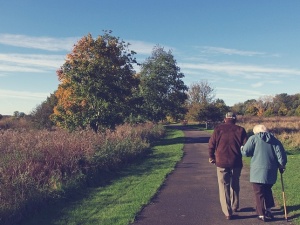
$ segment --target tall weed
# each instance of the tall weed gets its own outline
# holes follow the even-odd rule
[[[120,126],[114,131],[107,130],[106,132],[97,134],[88,130],[70,133],[64,130],[58,129],[54,131],[40,130],[20,130],[12,129],[0,131],[0,152],[1,156],[0,161],[0,224],[12,224],[22,217],[23,214],[29,211],[36,210],[39,204],[44,204],[51,199],[60,198],[69,188],[76,188],[81,185],[85,185],[90,174],[100,170],[115,169],[143,155],[149,147],[151,141],[164,135],[164,130],[162,126],[155,125],[149,123],[133,126],[127,124]]]
[[[253,134],[252,130],[255,125],[259,124],[263,124],[282,142],[287,150],[300,150],[300,118],[298,117],[255,117],[245,116],[243,117],[238,117],[238,125],[240,125],[244,127],[249,134]]]

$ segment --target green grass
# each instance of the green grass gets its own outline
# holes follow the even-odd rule
[[[286,201],[288,217],[292,220],[295,225],[300,225],[300,216],[299,218],[300,212],[300,175],[299,171],[300,153],[296,154],[288,155],[288,162],[286,167],[286,171],[283,174],[283,178],[284,190]],[[276,183],[273,188],[275,199],[276,197],[276,201],[283,209],[282,187],[281,185],[280,174],[278,174],[278,179]]]
[[[158,191],[168,174],[173,171],[176,164],[183,156],[183,132],[172,129],[168,129],[166,138],[158,142],[154,145],[151,153],[146,160],[130,166],[119,172],[105,174],[112,179],[107,179],[109,184],[91,188],[76,193],[76,198],[57,202],[46,207],[39,213],[28,218],[22,225],[76,225],[92,225],[97,224],[106,225],[126,225],[134,221],[135,216],[143,207],[149,203],[152,198]]]

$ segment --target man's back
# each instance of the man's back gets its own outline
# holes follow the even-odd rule
[[[227,167],[234,168],[243,167],[242,161],[242,157],[241,153],[240,148],[247,140],[247,136],[246,132],[244,128],[233,123],[229,121],[216,127],[209,141],[209,153],[210,157],[214,157],[216,161],[216,165],[219,167],[225,168]]]

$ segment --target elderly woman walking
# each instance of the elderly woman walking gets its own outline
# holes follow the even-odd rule
[[[276,182],[278,169],[283,174],[287,160],[287,156],[282,144],[272,133],[270,133],[264,125],[256,125],[253,129],[254,136],[253,134],[246,143],[241,149],[241,152],[243,156],[251,157],[250,170],[250,182],[252,183],[255,196],[256,206],[256,210],[258,215],[258,219],[264,221],[268,220],[272,220],[274,217],[271,212],[271,208],[275,206],[272,191],[272,187]]]

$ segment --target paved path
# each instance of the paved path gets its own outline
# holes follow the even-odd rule
[[[232,220],[226,220],[219,203],[216,167],[208,163],[208,146],[209,134],[203,131],[189,130],[184,130],[186,139],[184,147],[184,156],[177,166],[173,173],[169,175],[160,191],[148,206],[147,205],[137,218],[135,225],[225,225],[229,224],[234,225],[250,225],[265,224],[257,219],[256,213],[253,207],[255,206],[253,193],[251,184],[249,182],[249,170],[245,167],[243,168],[240,182],[241,186],[240,199],[240,212],[235,213],[236,217]],[[274,208],[273,213],[275,217],[275,221],[266,223],[278,225],[280,224],[289,225],[292,223],[285,221],[283,211],[278,208]]]

